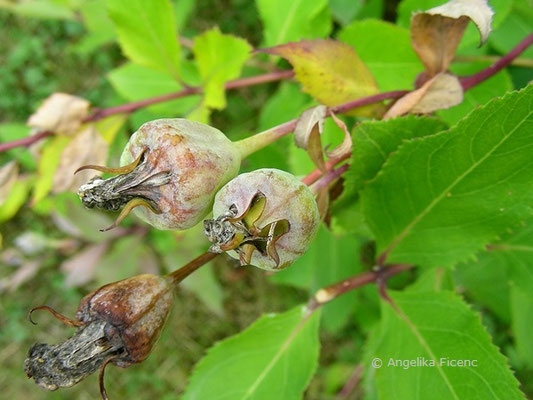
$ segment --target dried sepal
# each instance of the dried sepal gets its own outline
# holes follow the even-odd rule
[[[292,175],[283,171],[272,169],[263,169],[240,175],[227,184],[216,194],[213,210],[213,218],[204,222],[204,233],[213,244],[210,250],[216,252],[227,251],[229,255],[239,260],[242,265],[253,265],[266,270],[279,270],[287,267],[304,252],[314,236],[320,219],[316,202],[308,187]]]
[[[37,307],[30,312],[40,309],[47,310],[64,323],[77,328],[74,336],[56,345],[36,344],[31,347],[27,358],[24,363],[24,368],[28,377],[33,378],[38,385],[50,390],[72,386],[99,369],[102,397],[107,398],[103,384],[103,376],[105,367],[109,362],[122,368],[145,360],[159,336],[167,318],[172,302],[172,282],[167,278],[154,275],[141,275],[106,285],[84,297],[80,303],[74,320],[60,314],[46,306]]]
[[[260,226],[256,224],[263,213],[267,204],[267,200],[263,193],[257,192],[252,198],[245,211],[238,216],[235,205],[230,206],[228,213],[218,217],[218,218],[204,221],[204,233],[213,244],[210,248],[211,252],[218,253],[233,250],[238,254],[241,265],[248,265],[252,257],[254,251],[258,251],[264,255],[268,255],[279,267],[279,257],[275,248],[276,241],[283,235],[290,230],[289,222],[285,220],[272,222],[266,226]]]

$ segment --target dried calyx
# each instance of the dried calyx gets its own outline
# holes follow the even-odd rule
[[[238,254],[241,265],[249,265],[255,250],[264,256],[270,258],[279,268],[280,260],[276,247],[276,242],[285,234],[289,232],[290,228],[290,224],[288,220],[284,219],[272,222],[262,227],[256,225],[264,210],[267,200],[263,193],[257,192],[251,201],[247,209],[239,216],[235,203],[230,206],[228,212],[214,219],[204,220],[204,233],[213,244],[210,248],[210,252],[221,253],[227,251],[234,250]]]
[[[226,252],[232,257],[239,259],[241,265],[251,265],[268,270],[276,271],[287,267],[305,252],[316,232],[320,219],[317,204],[309,188],[295,177],[287,172],[275,169],[262,169],[239,175],[221,188],[215,197],[213,208],[213,219],[204,221],[204,233],[213,244],[209,250],[217,253]]]
[[[142,206],[146,207],[156,214],[161,213],[158,203],[161,196],[160,187],[169,183],[172,175],[170,171],[158,171],[152,164],[148,162],[147,149],[144,149],[132,163],[120,168],[112,168],[101,166],[89,165],[79,168],[76,172],[87,169],[92,169],[104,172],[119,174],[107,179],[96,177],[79,188],[78,195],[85,207],[116,211],[124,206],[123,210],[113,225],[104,230],[112,229],[119,224],[135,207]]]
[[[235,176],[238,172],[241,160],[241,149],[233,143],[220,131],[210,126],[197,122],[177,118],[150,121],[144,124],[132,135],[121,156],[121,168],[110,168],[94,166],[81,167],[85,169],[91,168],[101,171],[118,173],[119,175],[105,180],[98,178],[82,186],[78,192],[85,206],[114,210],[124,207],[113,228],[133,209],[137,216],[158,229],[188,229],[203,220],[210,210],[215,194],[219,188]]]
[[[33,378],[38,385],[50,390],[72,386],[100,368],[100,386],[102,397],[107,398],[103,382],[105,368],[108,362],[123,368],[145,360],[159,336],[169,313],[173,298],[171,281],[167,278],[154,275],[140,275],[104,286],[84,297],[80,303],[75,321],[65,317],[46,306],[38,307],[30,312],[40,309],[48,310],[57,318],[66,324],[78,328],[73,336],[65,341],[56,345],[36,344],[32,346],[23,366],[28,377]]]

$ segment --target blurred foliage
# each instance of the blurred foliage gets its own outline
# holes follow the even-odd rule
[[[111,143],[107,163],[115,166],[130,133],[146,121],[162,117],[184,117],[209,122],[237,140],[297,117],[303,110],[317,103],[293,82],[271,83],[224,93],[222,85],[232,79],[257,75],[288,65],[285,61],[263,54],[250,56],[248,43],[255,48],[277,45],[296,39],[335,36],[352,47],[373,75],[380,90],[409,89],[423,67],[410,47],[408,26],[411,13],[443,2],[430,0],[340,0],[306,1],[174,0],[162,11],[166,22],[156,34],[166,35],[166,45],[175,57],[169,68],[152,68],[165,55],[143,52],[150,43],[121,52],[133,31],[115,29],[123,14],[119,1],[114,14],[108,15],[105,0],[43,0],[23,2],[0,0],[0,38],[0,71],[0,142],[21,139],[30,133],[24,122],[54,91],[75,94],[101,108],[177,91],[187,86],[208,85],[210,102],[197,95],[149,106],[126,117],[104,119],[95,125],[100,135]],[[74,193],[54,193],[52,185],[61,154],[69,139],[57,136],[29,149],[21,148],[0,154],[1,167],[18,159],[17,178],[0,203],[0,391],[5,398],[26,399],[96,398],[99,394],[96,375],[73,388],[51,393],[40,389],[24,377],[21,365],[32,342],[58,342],[72,332],[46,314],[36,316],[38,328],[27,322],[27,310],[45,303],[72,317],[81,297],[98,286],[142,272],[170,272],[207,249],[199,227],[186,232],[155,232],[131,216],[120,229],[104,234],[97,230],[111,224],[113,214],[83,209]],[[332,208],[344,210],[331,220],[332,233],[323,227],[308,253],[291,269],[272,277],[254,268],[237,268],[234,262],[221,257],[186,280],[176,295],[176,304],[159,344],[145,363],[125,370],[107,368],[108,391],[114,398],[173,398],[184,391],[195,364],[215,342],[242,331],[264,313],[284,312],[306,301],[316,289],[372,267],[375,254],[366,226],[356,224],[363,217],[352,192],[354,207],[342,208],[342,198]],[[533,308],[530,293],[516,282],[508,286],[506,272],[494,266],[494,261],[481,258],[453,276],[459,289],[481,314],[494,342],[510,360],[526,393],[533,393],[532,347],[527,338]],[[375,343],[366,341],[379,327],[379,297],[375,287],[364,287],[329,304],[322,313],[320,364],[305,394],[305,399],[333,399],[359,365]],[[495,29],[487,45],[477,48],[478,34],[471,25],[460,48],[461,55],[474,59],[452,64],[452,72],[470,75],[488,65],[482,57],[502,55],[532,30],[531,11],[524,0],[495,0]],[[514,66],[468,92],[460,105],[436,114],[450,126],[477,106],[531,80],[531,69]],[[302,176],[314,168],[304,151],[297,148],[288,136],[248,158],[243,164],[244,171],[266,166],[280,168]],[[326,124],[325,143],[338,141],[339,131],[330,120]],[[390,282],[398,290],[417,279],[414,273]],[[195,53],[202,47],[210,48],[207,60]],[[170,38],[177,34],[183,39],[180,46]],[[231,62],[231,71],[217,69]],[[526,257],[520,261],[531,269]],[[522,58],[531,58],[531,48]],[[397,14],[397,25],[390,21]],[[143,38],[148,26],[138,35]]]

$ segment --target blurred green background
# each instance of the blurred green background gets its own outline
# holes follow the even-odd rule
[[[208,248],[199,228],[184,233],[158,232],[149,229],[132,216],[120,228],[105,235],[97,230],[108,225],[115,216],[101,212],[84,210],[73,192],[48,195],[34,205],[27,198],[37,165],[31,150],[17,149],[0,155],[0,166],[15,158],[20,161],[23,184],[18,187],[21,207],[0,210],[2,250],[0,256],[0,397],[8,399],[91,399],[99,397],[97,376],[90,377],[73,388],[50,392],[39,388],[24,376],[22,365],[28,349],[35,342],[55,343],[65,338],[73,332],[45,313],[35,315],[38,326],[29,324],[27,313],[30,308],[46,304],[69,316],[73,316],[81,296],[104,284],[144,272],[166,272],[178,267]],[[173,311],[160,341],[146,362],[123,370],[111,367],[107,369],[107,389],[112,398],[175,398],[184,388],[193,367],[213,343],[242,330],[263,313],[281,311],[306,301],[313,290],[368,268],[373,246],[360,240],[356,231],[340,240],[324,229],[310,251],[287,275],[274,278],[255,268],[238,268],[234,261],[221,257],[186,280],[177,294]],[[24,123],[46,97],[55,92],[75,93],[99,107],[121,104],[130,99],[111,85],[108,73],[125,62],[102,8],[103,0],[15,2],[0,0],[0,142],[28,136]],[[376,289],[369,287],[339,298],[324,310],[320,367],[304,397],[308,399],[333,399],[356,369],[361,358],[362,344],[379,315]],[[287,82],[262,85],[233,92],[227,97],[228,105],[223,111],[212,111],[210,122],[236,140],[295,117],[313,101],[296,84]],[[256,48],[263,44],[262,23],[255,2],[246,0],[176,0],[175,7],[180,36],[190,38],[214,26],[245,39]],[[372,17],[405,24],[396,0],[329,0],[328,7],[332,22],[332,37],[350,22]],[[253,156],[243,166],[245,170],[266,166],[281,168],[302,176],[313,168],[305,153],[294,148],[290,139],[286,139]],[[111,146],[108,164],[116,165],[120,153],[130,134],[144,121],[169,115],[168,108],[135,111],[120,129]],[[472,45],[464,52],[468,55],[489,57],[504,53],[522,37],[511,28],[513,21],[504,20],[488,46],[481,50]],[[513,359],[506,324],[488,312],[484,320],[498,345]],[[503,91],[524,85],[531,76],[527,68],[514,67],[497,79]],[[287,64],[264,57],[254,57],[245,64],[243,76],[257,75]],[[532,391],[533,373],[515,360],[525,391]],[[463,70],[479,70],[480,65],[467,65]],[[346,398],[361,398],[359,389]],[[528,5],[521,1],[513,3],[519,8]]]

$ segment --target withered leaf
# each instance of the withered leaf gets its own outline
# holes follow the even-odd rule
[[[74,137],[67,145],[62,152],[59,165],[54,174],[52,189],[56,193],[66,191],[75,191],[92,177],[97,174],[93,171],[85,170],[74,175],[74,172],[83,165],[94,164],[100,165],[106,162],[108,151],[108,145],[92,123],[81,132]]]
[[[333,106],[362,97],[378,93],[378,87],[370,71],[358,56],[352,47],[344,43],[334,40],[316,39],[290,43],[262,50],[264,52],[281,56],[289,61],[294,67],[296,79],[303,85],[303,90],[311,95],[321,103],[329,106]],[[375,108],[380,106],[371,106],[352,111],[351,115],[372,115]]]
[[[316,166],[322,170],[325,170],[325,166],[320,136],[323,130],[324,120],[327,113],[327,107],[320,105],[307,110],[303,112],[297,122],[294,132],[295,142],[297,146],[308,151],[310,157]]]
[[[413,14],[411,21],[411,34],[412,46],[425,66],[430,77],[447,70],[467,26],[469,19],[473,21],[479,30],[482,43],[486,40],[490,32],[493,13],[486,0],[451,0],[445,4],[426,11]]]
[[[76,287],[81,286],[89,282],[93,279],[94,273],[97,266],[98,262],[105,253],[108,247],[108,242],[101,242],[103,243],[93,244],[88,246],[70,258],[65,261],[60,265],[60,269],[66,274],[65,285],[68,287]]]
[[[429,113],[441,109],[445,109],[461,103],[463,98],[463,90],[458,78],[450,74],[440,73],[429,80],[419,88],[409,93],[401,98],[388,110],[383,119],[389,119],[409,113],[416,113],[420,114]]]
[[[27,122],[29,126],[45,131],[51,131],[59,134],[68,135],[72,135],[76,133],[81,126],[83,121],[88,114],[90,105],[88,101],[82,98],[68,94],[62,93],[54,93],[45,100],[35,113],[31,115]]]
[[[329,158],[335,158],[340,157],[350,152],[352,148],[353,143],[352,142],[352,138],[345,123],[340,119],[332,112],[330,112],[331,117],[335,123],[344,133],[344,138],[342,143],[338,146],[331,150],[327,150],[326,153]]]

